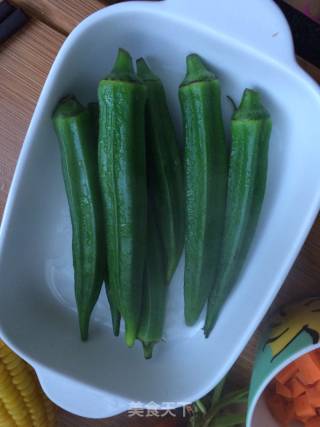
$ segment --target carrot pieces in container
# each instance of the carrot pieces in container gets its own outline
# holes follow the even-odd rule
[[[292,379],[287,382],[287,386],[290,390],[291,392],[292,398],[296,398],[306,392],[306,388],[297,378],[293,377]]]
[[[310,419],[305,423],[305,427],[319,427],[320,425],[320,416],[315,416],[317,417],[314,417]]]
[[[299,358],[281,371],[269,385],[265,393],[266,404],[275,420],[279,422],[282,427],[291,427],[293,421],[298,421],[306,427],[320,427],[320,350],[316,350]]]
[[[304,384],[312,385],[320,380],[320,367],[319,356],[312,352],[301,357],[293,363],[299,371],[301,377],[304,381]]]
[[[276,382],[276,393],[279,395],[288,399],[291,399],[292,397],[292,393],[289,387],[279,382]]]
[[[312,387],[307,389],[306,394],[309,402],[312,406],[316,408],[320,408],[320,390],[315,387]],[[320,423],[319,426],[320,427]]]
[[[311,418],[317,415],[315,408],[310,404],[308,397],[305,393],[294,400],[295,413],[298,419]]]
[[[286,426],[288,422],[289,422],[295,419],[295,415],[293,411],[293,418],[289,419],[289,412],[287,406],[288,406],[286,400],[282,397],[276,394],[273,395],[270,395],[267,400],[267,405],[274,418],[282,425]]]
[[[279,382],[282,384],[286,384],[290,379],[294,377],[294,376],[297,372],[297,369],[295,365],[294,364],[290,364],[279,373],[276,378],[278,382]]]

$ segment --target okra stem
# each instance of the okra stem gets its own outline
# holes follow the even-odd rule
[[[136,78],[133,66],[133,62],[130,54],[124,49],[120,48],[115,62],[111,71],[107,79],[111,80],[130,81],[136,81]]]

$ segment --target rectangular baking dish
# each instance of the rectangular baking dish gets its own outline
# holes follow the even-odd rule
[[[80,415],[96,418],[110,416],[134,406],[144,407],[151,401],[164,408],[176,407],[199,398],[211,389],[226,373],[238,357],[275,297],[308,233],[318,211],[320,198],[320,100],[318,87],[295,63],[291,36],[286,22],[276,6],[270,0],[238,0],[236,8],[233,0],[167,0],[162,2],[130,2],[109,7],[94,14],[81,23],[67,39],[57,57],[44,87],[29,128],[17,166],[4,215],[0,235],[0,337],[34,367],[45,391],[51,399],[64,408]],[[180,130],[180,115],[177,96],[178,85],[184,77],[186,55],[194,51],[202,55],[221,79],[225,120],[231,117],[231,108],[226,99],[227,95],[239,102],[243,89],[249,87],[261,90],[265,104],[271,113],[274,126],[270,150],[270,161],[267,192],[259,225],[245,268],[209,339],[204,339],[200,322],[193,328],[184,327],[182,294],[183,282],[183,259],[171,283],[164,343],[158,345],[153,360],[144,361],[139,343],[132,349],[127,349],[123,341],[112,336],[103,294],[94,313],[89,343],[82,343],[79,338],[73,291],[70,221],[61,172],[58,144],[51,125],[51,114],[58,100],[66,94],[74,93],[84,102],[95,100],[98,82],[110,69],[119,46],[128,49],[135,58],[144,56],[164,81],[176,126]]]

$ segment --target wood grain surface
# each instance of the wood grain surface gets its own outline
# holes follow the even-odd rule
[[[24,8],[32,17],[31,22],[21,31],[6,43],[0,46],[0,80],[1,84],[0,99],[0,217],[3,211],[4,206],[16,163],[31,116],[51,65],[65,37],[84,17],[103,6],[103,2],[99,0],[14,0],[13,3]],[[320,288],[320,219],[318,218],[295,264],[290,273],[271,310],[282,304],[300,297],[319,294]],[[87,427],[110,426],[137,427],[142,425],[159,427],[164,426],[169,427],[186,425],[185,417],[176,416],[141,418],[137,416],[131,417],[126,414],[106,420],[88,420],[75,416],[57,408],[57,427]],[[257,332],[233,368],[231,375],[231,381],[237,385],[247,385],[249,381],[259,332]],[[303,61],[299,60],[303,68],[320,83],[320,70]]]
[[[65,35],[69,34],[75,26],[87,16],[105,6],[102,1],[96,0],[16,0],[12,0],[11,3],[18,7],[23,8],[28,14],[41,21]]]
[[[0,215],[2,215],[7,195],[20,149],[36,103],[47,75],[54,59],[65,37],[38,20],[31,20],[23,30],[0,46],[0,80],[1,84],[0,97]]]

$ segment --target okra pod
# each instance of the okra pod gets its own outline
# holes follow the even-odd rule
[[[232,121],[232,146],[229,173],[226,213],[226,218],[222,248],[221,260],[218,274],[208,302],[207,315],[204,330],[206,338],[208,337],[216,321],[220,311],[241,271],[257,225],[264,197],[267,176],[268,154],[269,141],[272,127],[270,116],[262,104],[259,92],[247,89],[244,93],[240,106],[234,113]]]
[[[94,122],[88,108],[84,108],[74,97],[67,97],[59,103],[53,115],[54,127],[60,143],[63,176],[70,210],[72,225],[72,243],[75,289],[75,293],[78,311],[80,330],[82,340],[87,340],[90,316],[99,296],[104,276],[103,242],[102,238],[103,232],[102,227],[103,223],[98,174],[96,161],[97,157],[97,143]]]
[[[98,92],[100,115],[99,138],[99,171],[104,209],[105,227],[107,242],[106,247],[109,282],[116,304],[125,323],[126,341],[128,346],[132,346],[136,338],[140,321],[142,294],[143,275],[145,262],[147,209],[146,202],[145,124],[144,116],[145,104],[145,86],[135,77],[131,56],[124,50],[120,48],[115,64],[111,73],[108,77],[100,82]]]
[[[179,89],[180,100],[183,116],[185,139],[185,153],[184,158],[186,210],[185,265],[184,290],[185,308],[185,320],[188,325],[193,325],[197,320],[208,298],[216,273],[220,254],[224,219],[227,182],[227,152],[221,107],[221,94],[219,81],[214,74],[207,69],[198,55],[192,54],[187,57],[187,74]]]
[[[137,75],[143,82],[146,88],[147,97],[146,108],[146,143],[148,183],[154,207],[154,219],[160,232],[164,249],[167,282],[169,283],[176,269],[184,244],[184,200],[183,171],[181,157],[178,146],[177,137],[167,104],[165,90],[160,80],[150,69],[142,57],[137,62]]]
[[[164,252],[161,240],[161,234],[155,221],[154,211],[149,202],[148,217],[148,236],[146,262],[144,276],[144,284],[143,299],[141,321],[138,333],[138,338],[143,344],[144,353],[146,360],[151,358],[154,345],[162,339],[165,315],[167,290],[168,289],[167,282],[165,264]]]

